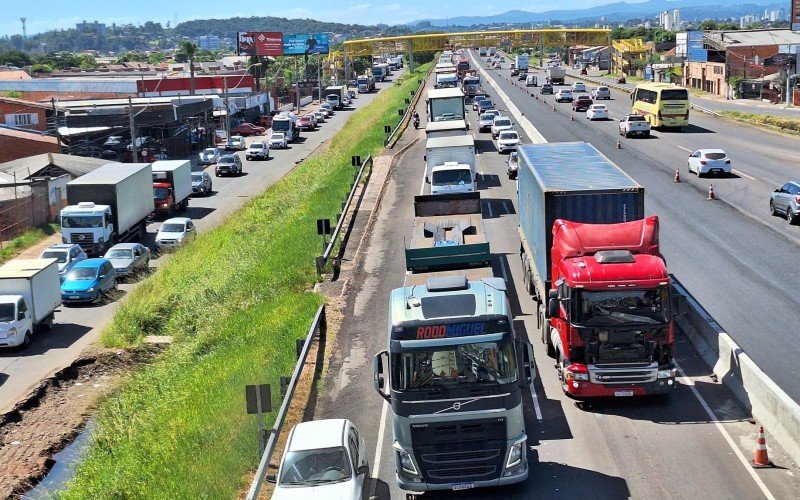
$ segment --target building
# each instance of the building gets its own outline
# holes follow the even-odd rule
[[[48,153],[55,153],[59,152],[59,146],[56,137],[44,135],[38,132],[20,130],[4,127],[0,127],[0,162],[5,162],[29,156],[33,154]]]
[[[740,18],[740,29],[744,29],[756,23],[756,17],[753,15],[747,15]]]
[[[76,24],[77,31],[94,33],[101,36],[105,36],[106,32],[106,26],[104,23],[100,23],[96,21],[90,23],[85,20],[84,21]]]
[[[636,69],[637,61],[644,61],[652,49],[640,38],[627,39],[615,40],[612,41],[611,67],[611,73],[621,73],[627,75],[632,75],[636,74]]]
[[[208,35],[204,36],[200,36],[197,41],[199,48],[205,50],[209,50],[213,51],[220,50],[221,44],[221,40],[219,36],[213,35]]]
[[[0,97],[0,122],[8,127],[12,128],[43,131],[47,131],[47,124],[48,116],[52,114],[52,106],[40,103],[5,97]]]

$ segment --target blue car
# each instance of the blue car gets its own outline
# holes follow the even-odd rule
[[[62,302],[66,304],[82,302],[95,302],[117,288],[116,272],[110,260],[103,258],[90,258],[78,262],[67,274],[61,285]]]

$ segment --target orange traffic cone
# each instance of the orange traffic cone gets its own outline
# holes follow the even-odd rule
[[[680,176],[679,169],[676,169],[674,180],[675,183],[677,183],[681,182]]]
[[[757,440],[757,445],[753,462],[753,467],[757,468],[774,467],[773,463],[768,459],[768,453],[765,440],[765,436],[763,426],[760,425]]]
[[[618,138],[616,145],[616,149],[622,149],[621,142],[620,138],[619,140]]]
[[[716,199],[713,188],[713,185],[710,185],[709,188],[707,200],[711,201]]]

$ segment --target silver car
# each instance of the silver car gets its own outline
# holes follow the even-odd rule
[[[88,258],[86,254],[79,245],[63,243],[64,244],[55,244],[46,249],[40,256],[41,259],[46,259],[53,258],[57,260],[59,271],[60,280],[63,282],[67,273],[79,262]]]
[[[796,224],[800,215],[800,180],[788,182],[780,188],[774,190],[770,199],[770,209],[771,215],[776,216],[780,215],[785,217],[789,224]]]
[[[138,272],[147,272],[149,269],[149,265],[151,254],[149,249],[143,245],[138,243],[122,243],[112,246],[106,253],[104,257],[110,261],[115,270],[118,279],[127,277]]]
[[[611,93],[609,88],[605,86],[600,86],[593,89],[590,94],[593,100],[598,100],[602,99],[611,100]]]
[[[199,155],[198,164],[203,165],[209,165],[217,163],[220,159],[221,153],[219,149],[215,147],[211,147],[203,150]]]

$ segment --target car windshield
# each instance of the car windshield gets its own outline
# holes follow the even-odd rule
[[[2,303],[0,306],[0,322],[9,322],[14,321],[15,317],[15,304],[11,303]]]
[[[95,268],[81,267],[83,268],[74,268],[67,276],[67,280],[90,280],[94,279],[97,275],[97,269]]]
[[[62,228],[98,228],[103,227],[103,216],[82,216],[74,215],[72,216],[65,216],[61,218],[61,224]]]
[[[599,325],[606,325],[610,326],[631,323],[660,324],[667,323],[670,318],[668,284],[654,289],[641,290],[597,291],[579,290],[574,294],[575,323],[588,326]]]
[[[345,481],[351,477],[352,473],[349,459],[345,447],[334,447],[318,449],[294,451],[290,451],[285,454],[282,462],[280,482],[281,485],[315,485]]]
[[[482,114],[480,118],[481,121],[493,121],[493,120],[496,115],[488,113],[484,113],[486,114]]]
[[[638,115],[632,115],[628,117],[628,121],[632,121],[630,122],[637,121],[646,121],[644,116]]]
[[[68,251],[45,251],[40,258],[45,259],[56,259],[58,263],[66,263],[67,261]]]
[[[166,223],[162,225],[162,226],[159,232],[177,232],[182,233],[185,229],[185,225],[181,223]]]
[[[235,160],[233,156],[227,156],[220,158],[220,159],[218,163],[223,164],[231,164],[235,163]]]
[[[437,185],[453,185],[453,186],[470,184],[472,181],[472,175],[470,169],[466,169],[462,170],[446,170],[433,172],[432,177],[432,184]]]
[[[254,143],[250,145],[250,149],[263,149],[263,144],[259,143]]]
[[[726,154],[722,152],[708,152],[704,154],[705,158],[713,160],[718,160],[726,158]]]
[[[606,87],[600,87],[599,86],[598,91],[604,92],[610,90]]]
[[[392,374],[391,379],[394,390],[402,390],[429,388],[437,386],[459,386],[464,383],[473,384],[506,384],[515,382],[518,377],[514,346],[512,342],[482,342],[443,347],[441,349],[419,350],[392,354]]]
[[[500,134],[499,138],[502,140],[518,140],[519,138],[518,134],[515,132],[504,132]]]
[[[592,109],[596,111],[606,111],[606,109],[605,105],[594,105],[596,106],[592,106]]]
[[[212,148],[208,148],[203,151],[203,154],[209,156],[213,156],[216,152],[216,150]]]
[[[511,126],[511,124],[510,120],[500,120],[496,119],[495,121],[494,119],[494,124],[496,127]]]
[[[169,189],[165,188],[154,188],[154,199],[157,200],[166,200],[169,195]]]
[[[204,178],[203,173],[199,172],[197,173],[192,173],[191,176],[193,182],[203,182]]]
[[[130,249],[111,249],[105,257],[111,259],[133,259],[133,251]]]
[[[494,105],[493,101],[489,100],[484,100],[480,102],[479,105],[484,108],[494,107]]]

